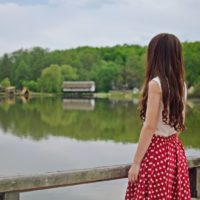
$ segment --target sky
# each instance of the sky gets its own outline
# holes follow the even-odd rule
[[[200,18],[200,0],[111,0],[0,0],[0,54],[9,53],[22,48],[30,48],[38,46],[51,50],[75,48],[79,46],[113,46],[119,44],[132,44],[147,45],[152,37],[159,33],[164,32],[175,34],[181,41],[200,41],[200,26],[199,22]]]

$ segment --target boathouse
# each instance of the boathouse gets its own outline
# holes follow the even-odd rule
[[[83,93],[87,92],[91,93],[95,91],[95,82],[93,81],[64,81],[62,87],[62,91],[65,93],[72,93],[76,92],[80,93],[85,92]]]
[[[10,96],[14,96],[16,94],[16,90],[15,86],[10,86],[5,89],[6,90],[6,94]]]

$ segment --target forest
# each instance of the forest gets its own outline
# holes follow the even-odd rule
[[[6,53],[0,57],[0,82],[1,86],[6,87],[12,85],[19,89],[26,87],[32,91],[39,92],[60,93],[63,80],[75,80],[86,81],[91,80],[95,81],[96,87],[96,92],[107,92],[110,90],[131,90],[134,88],[140,88],[143,82],[144,76],[146,54],[147,46],[134,45],[123,44],[125,45],[117,45],[110,47],[93,47],[85,46],[63,50],[55,50],[51,51],[40,47],[34,47],[30,49],[20,49],[11,53]],[[196,94],[200,92],[200,42],[189,42],[182,42],[184,62],[187,83],[187,87],[194,86]]]

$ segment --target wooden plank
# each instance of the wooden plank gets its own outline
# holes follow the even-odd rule
[[[128,171],[130,167],[130,164],[125,164],[123,165],[119,165],[93,168],[77,170],[67,171],[62,171],[52,172],[41,174],[27,175],[25,176],[21,175],[10,177],[6,177],[0,178],[0,192],[11,192],[16,191],[21,192],[44,189],[60,187],[65,186],[69,186],[78,184],[82,184],[102,181],[119,179],[122,178],[127,178]],[[192,167],[196,167],[200,166],[200,158],[193,158],[189,157],[187,161],[188,161],[189,168]]]
[[[187,161],[189,168],[196,167],[200,166],[200,157],[198,158],[199,157],[195,157],[187,156]]]
[[[0,200],[19,200],[20,196],[18,192],[9,192],[7,193],[2,193],[0,196]]]
[[[127,173],[130,167],[130,165],[121,165],[117,166],[105,167],[100,167],[88,169],[80,170],[66,171],[50,172],[50,173],[21,176],[5,177],[2,179],[0,179],[0,192],[17,191],[21,192],[34,190],[38,190],[58,187],[65,186],[95,182],[101,181],[118,179],[127,177]]]

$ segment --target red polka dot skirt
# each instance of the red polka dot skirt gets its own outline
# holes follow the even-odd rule
[[[128,185],[126,191],[125,200],[191,200],[190,190],[189,171],[188,167],[185,153],[183,145],[181,141],[176,134],[171,135],[166,137],[159,135],[154,134],[151,142],[145,154],[141,163],[137,181],[132,185],[128,180]]]

